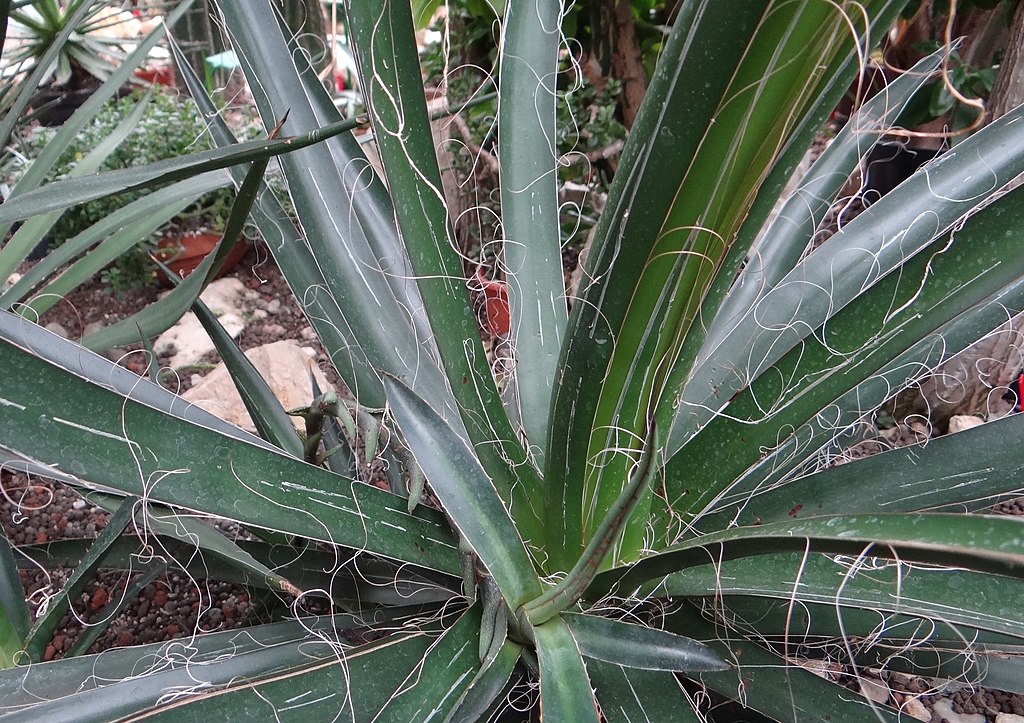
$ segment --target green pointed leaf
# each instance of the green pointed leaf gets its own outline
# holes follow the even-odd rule
[[[744,704],[775,720],[826,720],[832,723],[862,723],[869,720],[884,723],[896,723],[902,719],[890,708],[872,703],[836,683],[821,678],[810,671],[737,636],[730,631],[717,628],[685,609],[671,624],[703,641],[736,666],[732,671],[700,673],[697,680],[727,698],[734,698],[740,690]]]
[[[793,481],[755,498],[750,507],[741,511],[738,522],[748,524],[757,519],[765,522],[797,517],[826,515],[841,510],[845,513],[904,512],[965,505],[972,509],[988,507],[1000,500],[1019,496],[1020,476],[1024,469],[1024,453],[1019,442],[1024,431],[1024,416],[1014,415],[970,430],[929,440],[926,455],[922,454],[924,447],[916,445],[900,448],[831,468]]]
[[[167,563],[152,562],[147,565],[139,565],[143,569],[133,568],[132,572],[137,574],[136,578],[121,591],[110,599],[109,603],[92,614],[87,625],[85,625],[71,647],[66,650],[63,657],[70,658],[84,655],[95,642],[109,629],[110,625],[127,607],[132,602],[138,599],[147,585],[155,581],[167,568]]]
[[[1024,170],[1024,124],[1024,108],[1018,108],[990,125],[929,165],[925,172],[916,174],[845,226],[767,293],[748,315],[744,316],[694,373],[678,401],[680,412],[670,433],[668,454],[674,453],[721,409],[726,402],[845,306],[941,236],[955,229],[967,216],[977,210],[980,200]]]
[[[404,436],[449,516],[492,575],[511,610],[541,593],[541,587],[532,563],[514,523],[493,485],[472,451],[441,416],[404,384],[393,378],[385,378],[385,385],[391,410]]]
[[[138,498],[130,497],[124,499],[118,508],[109,518],[107,524],[90,547],[89,552],[64,585],[48,602],[43,612],[39,616],[26,637],[25,650],[33,662],[41,662],[46,647],[64,615],[70,608],[72,600],[77,597],[101,564],[108,548],[124,530],[133,517]]]
[[[214,344],[230,373],[233,382],[260,436],[298,459],[303,459],[303,447],[290,417],[267,383],[217,319],[201,300],[196,299],[193,304],[192,309]]]
[[[507,270],[508,296],[511,318],[511,348],[515,350],[514,399],[532,455],[542,465],[549,434],[549,405],[568,314],[562,268],[557,182],[556,113],[558,55],[561,39],[559,23],[563,5],[557,0],[544,0],[536,3],[510,4],[502,26],[497,134],[501,162],[500,185],[504,264]]]
[[[646,581],[688,567],[705,563],[709,559],[726,560],[783,551],[806,550],[959,566],[972,570],[1020,577],[1024,575],[1024,549],[1021,545],[1024,521],[1012,518],[940,514],[875,514],[808,518],[731,529],[710,534],[672,546],[633,565],[601,574],[588,591],[588,597],[595,598],[617,586],[619,594],[629,594]]]
[[[579,650],[569,628],[561,617],[557,616],[532,630],[536,639],[537,655],[540,671],[541,714],[543,719],[553,721],[599,721],[599,716],[590,681]]]
[[[662,580],[644,588],[652,594],[676,597],[758,596],[810,605],[819,604],[836,608],[871,610],[873,624],[878,623],[878,611],[915,616],[1024,638],[1024,624],[1016,613],[1024,592],[1024,581],[949,568],[930,568],[871,558],[831,558],[822,554],[777,553],[696,566],[674,572]]]
[[[447,208],[424,94],[409,2],[366,0],[356,12],[349,12],[349,27],[363,77],[370,80],[363,90],[388,184],[396,203],[395,215],[417,282],[426,314],[435,333],[434,337],[456,406],[476,453],[507,507],[516,510],[516,518],[527,537],[543,540],[543,527],[529,517],[540,497],[540,481],[507,418],[478,333]],[[381,21],[387,24],[390,32],[378,32]]]
[[[119,90],[148,55],[158,41],[164,37],[166,27],[171,27],[188,11],[194,0],[182,0],[165,18],[164,22],[141,41],[134,50],[89,97],[64,124],[59,132],[43,149],[15,186],[8,201],[26,192],[36,189],[81,129],[92,120],[106,102]],[[0,223],[0,236],[6,236],[10,228],[9,223]]]
[[[41,240],[58,220],[65,209],[61,207],[48,213],[31,218],[24,223],[4,245],[0,251],[0,277],[6,278]],[[142,98],[125,118],[83,158],[76,162],[67,175],[67,179],[80,179],[96,172],[107,158],[125,139],[135,128],[142,118],[150,97],[148,94]]]
[[[693,723],[703,720],[694,710],[689,697],[674,675],[660,671],[640,670],[587,658],[586,667],[600,704],[602,717],[609,723],[630,723],[634,721],[675,721]]]
[[[19,660],[31,623],[16,560],[6,536],[0,534],[0,669],[12,668]]]
[[[101,249],[96,258],[84,263],[80,262],[63,271],[46,293],[59,296],[94,277],[102,259],[114,258],[128,248],[157,229],[205,193],[225,186],[230,181],[224,171],[213,171],[155,191],[124,206],[62,244],[33,266],[15,283],[0,294],[0,308],[10,309],[78,256],[99,243]]]
[[[273,676],[300,687],[307,680],[336,690],[345,681],[333,642],[335,634],[330,628],[310,634],[301,623],[286,623],[281,626],[217,634],[209,646],[206,636],[200,636],[185,649],[181,640],[140,649],[134,648],[70,659],[10,671],[0,678],[0,687],[17,692],[13,695],[5,695],[0,705],[8,709],[7,717],[13,720],[39,720],[40,715],[53,720],[113,720],[161,708],[173,710],[192,701],[209,701],[235,704],[230,685],[250,692],[251,681]],[[227,719],[247,714],[254,721],[270,710],[264,702],[261,712],[240,707],[230,715],[220,712],[219,717]],[[321,710],[338,710],[343,706],[331,694]],[[354,626],[342,616],[335,616],[337,630]],[[109,681],[132,678],[130,689]],[[98,660],[110,678],[96,676]],[[208,698],[208,692],[217,689],[219,694]],[[307,713],[315,715],[315,708]]]
[[[229,148],[218,148],[156,162],[147,165],[109,171],[89,176],[56,181],[10,199],[0,207],[0,225],[62,209],[74,205],[110,195],[152,187],[192,177],[204,172],[227,168],[234,165],[271,158],[320,143],[335,135],[346,132],[359,125],[359,119],[339,122],[297,137],[284,138],[277,140],[258,140],[241,143]]]
[[[616,665],[645,670],[673,672],[689,672],[727,669],[728,665],[705,645],[694,640],[662,630],[588,614],[563,613],[562,617],[568,626],[583,656]]]
[[[376,715],[377,720],[411,721],[430,720],[436,717],[443,720],[453,709],[480,670],[480,663],[474,643],[480,627],[479,607],[475,607],[463,614],[455,625],[447,629],[436,642],[430,646],[419,663]]]
[[[712,502],[722,507],[720,500],[747,500],[755,491],[768,489],[835,438],[836,432],[854,423],[906,383],[972,343],[985,332],[1005,322],[1006,310],[1024,303],[1024,288],[1017,282],[1021,272],[1013,261],[1022,237],[1011,230],[1024,223],[1019,194],[1010,194],[977,213],[957,233],[939,240],[905,264],[900,273],[889,276],[850,303],[815,334],[807,338],[728,404],[728,413],[713,420],[667,464],[666,491],[672,508],[684,516],[703,514]],[[976,304],[985,304],[966,316],[963,312]],[[955,289],[957,303],[949,301]]]
[[[212,252],[205,257],[196,269],[165,296],[141,310],[83,339],[83,346],[94,351],[103,351],[113,346],[126,343],[133,338],[133,330],[140,328],[147,337],[156,336],[171,327],[180,319],[199,297],[202,292],[216,277],[234,246],[240,240],[253,203],[263,183],[263,176],[269,161],[266,159],[252,162],[247,170],[245,179],[236,193],[223,234]]]
[[[492,661],[478,672],[469,686],[462,695],[454,709],[450,713],[446,723],[474,723],[484,719],[487,712],[507,689],[522,650],[521,646],[506,640]]]
[[[306,464],[273,449],[251,434],[214,432],[219,423],[206,422],[213,416],[190,411],[192,419],[203,420],[204,427],[175,416],[174,412],[191,406],[173,395],[131,374],[104,360],[82,352],[80,348],[4,312],[0,314],[0,362],[5,370],[0,391],[0,432],[5,444],[40,462],[93,483],[177,507],[195,509],[269,529],[360,549],[451,572],[458,572],[458,560],[448,528],[441,514],[420,510],[410,517],[404,499]],[[109,386],[116,377],[128,399],[93,381],[67,373],[69,368],[80,371],[86,363],[105,369],[96,378]],[[67,354],[70,367],[65,369],[37,356],[49,347]],[[63,403],[54,409],[52,390],[61,389]],[[31,346],[35,354],[19,346]]]

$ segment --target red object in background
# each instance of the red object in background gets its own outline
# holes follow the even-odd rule
[[[199,233],[175,237],[165,237],[159,245],[158,259],[180,278],[185,278],[211,253],[221,238],[220,234],[208,233]],[[246,252],[246,243],[241,239],[232,249],[217,276],[220,278],[237,266]],[[159,278],[160,284],[169,289],[173,283],[160,272]]]
[[[510,309],[508,300],[506,283],[502,281],[488,280],[478,273],[477,277],[484,296],[484,308],[487,327],[493,336],[500,337],[508,336],[510,330]]]
[[[346,86],[343,75],[342,73],[336,73],[335,76],[336,88],[337,92],[341,92],[345,90]]]
[[[168,87],[176,87],[176,77],[173,65],[161,65],[147,68],[139,68],[134,71],[135,77],[145,82],[152,84],[159,84]]]

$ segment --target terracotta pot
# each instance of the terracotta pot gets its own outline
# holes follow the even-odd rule
[[[506,283],[501,281],[480,279],[481,286],[484,296],[484,305],[485,317],[488,328],[492,335],[504,337],[510,333],[510,309],[508,300]]]
[[[186,278],[210,254],[222,237],[218,234],[206,232],[172,237],[168,236],[161,240],[157,254],[160,261],[167,266],[180,278]],[[219,279],[236,267],[246,252],[246,243],[240,240],[231,250],[217,276]],[[161,273],[160,280],[163,286],[170,287],[172,282]]]

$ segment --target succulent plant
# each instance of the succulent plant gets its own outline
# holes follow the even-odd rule
[[[223,1],[220,13],[272,139],[237,144],[211,114],[217,149],[139,168],[62,181],[16,194],[0,208],[0,224],[32,217],[114,191],[228,169],[240,189],[232,220],[251,214],[352,396],[312,390],[304,442],[244,362],[223,343],[261,435],[245,434],[101,358],[10,313],[0,313],[0,441],[22,465],[100,494],[117,511],[103,536],[79,550],[75,580],[146,545],[148,562],[208,572],[285,593],[327,597],[335,612],[194,638],[40,664],[50,611],[31,626],[14,586],[19,559],[54,560],[61,551],[0,546],[5,611],[0,705],[11,717],[100,720],[154,714],[185,719],[435,720],[530,719],[538,708],[546,720],[724,720],[718,701],[733,699],[775,720],[897,720],[901,713],[813,672],[834,659],[849,677],[876,666],[989,683],[1021,679],[1022,522],[979,512],[1019,493],[1022,421],[1018,414],[959,434],[836,465],[856,430],[881,402],[1021,309],[1021,190],[1002,191],[1024,168],[1024,108],[1013,111],[932,162],[815,249],[810,238],[859,161],[887,131],[942,58],[930,56],[861,108],[785,199],[782,192],[822,123],[903,4],[683,0],[622,156],[576,298],[567,299],[561,267],[554,134],[560,3],[508,1],[503,19],[498,120],[502,226],[511,315],[511,372],[498,385],[479,337],[441,186],[407,1],[346,2],[347,22],[384,177],[378,178],[332,103],[275,18],[270,0]],[[208,274],[197,272],[166,301],[83,343],[94,350],[161,329],[190,306]],[[279,156],[299,223],[297,229],[259,181],[269,155]],[[236,519],[262,539],[229,544],[197,517]],[[388,460],[390,492],[360,479],[367,452]],[[117,537],[135,519],[145,539]]]

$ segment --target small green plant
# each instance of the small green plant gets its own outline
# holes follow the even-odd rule
[[[0,207],[0,224],[39,217],[126,188],[202,178],[227,168],[240,189],[227,226],[236,230],[250,212],[352,397],[311,387],[304,438],[197,297],[217,261],[133,318],[75,344],[48,334],[16,314],[0,313],[0,440],[30,469],[91,491],[117,512],[92,545],[1,548],[0,707],[11,717],[92,720],[161,715],[169,719],[442,720],[731,720],[732,700],[772,720],[899,721],[910,698],[869,699],[849,689],[870,667],[979,684],[1023,679],[1024,522],[983,513],[993,504],[1019,495],[1024,416],[837,466],[849,433],[890,395],[1024,308],[1022,189],[1002,192],[1024,169],[1024,107],[989,125],[889,193],[814,249],[813,232],[863,157],[942,63],[930,56],[857,112],[787,198],[779,199],[800,159],[903,3],[683,0],[622,155],[572,307],[562,278],[556,140],[560,2],[507,2],[503,16],[497,115],[500,208],[511,317],[508,378],[500,391],[479,336],[437,161],[408,1],[357,0],[346,3],[348,27],[385,179],[377,176],[321,85],[272,14],[272,0],[219,6],[267,129],[285,137],[242,143],[210,112],[214,151],[20,191]],[[332,615],[291,617],[246,630],[41,663],[45,646],[83,579],[100,564],[219,572],[220,576],[287,595],[324,597]],[[260,436],[238,430],[88,350],[156,334],[192,306],[232,369]],[[76,573],[34,623],[19,593],[17,566],[53,566],[58,559],[76,562]],[[301,231],[260,181],[271,155],[279,155]],[[202,522],[201,515],[236,519],[258,539],[235,544]],[[390,490],[365,482],[374,455]],[[214,110],[196,77],[188,79],[205,114]],[[11,289],[0,300],[9,309],[19,297]]]
[[[172,92],[154,92],[148,102],[139,122],[104,160],[100,169],[109,170],[141,166],[207,149],[211,144],[205,125],[191,101]],[[180,213],[164,228],[157,231],[111,265],[103,274],[104,281],[116,292],[155,283],[156,267],[149,258],[160,240],[169,233],[183,233],[202,229],[218,233],[223,231],[234,195],[233,189],[226,188],[205,195]],[[109,103],[83,128],[46,177],[47,182],[66,177],[76,164],[113,132],[133,111],[144,96],[140,91]],[[141,190],[94,200],[73,207],[64,212],[50,230],[51,246],[56,247],[151,191]],[[36,128],[25,138],[29,162],[55,137],[57,128]]]

